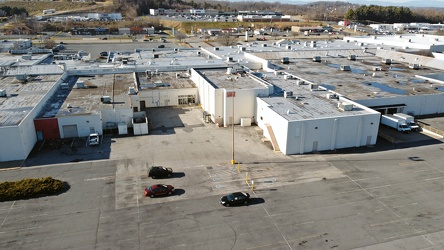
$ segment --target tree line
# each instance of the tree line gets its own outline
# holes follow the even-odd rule
[[[422,22],[435,23],[442,22],[444,18],[443,12],[438,13],[434,12],[413,12],[408,8],[404,7],[386,6],[380,6],[374,5],[364,6],[359,6],[359,7],[355,9],[349,9],[345,15],[345,19],[356,21],[360,22],[364,24],[379,23],[397,23],[418,22]]]
[[[0,7],[0,16],[10,16],[17,15],[22,16],[20,15],[27,16],[28,16],[28,13],[26,9],[24,8],[13,7],[7,6],[4,6]]]

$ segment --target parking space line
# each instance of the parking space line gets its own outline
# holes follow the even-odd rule
[[[425,230],[419,230],[413,233],[406,234],[395,236],[384,238],[385,240],[389,240],[391,239],[403,237],[416,235],[419,234],[418,236],[423,236],[421,235],[428,232]],[[429,239],[428,241],[431,243],[432,243]],[[427,239],[426,237],[423,238]]]
[[[94,178],[84,179],[84,181],[89,181],[100,180],[104,180],[113,179],[116,177],[114,176],[106,176],[104,177],[98,177]]]
[[[16,202],[15,200],[11,205],[11,206],[8,211],[8,212],[5,217],[3,221],[0,226],[1,229],[7,219],[13,207]]]
[[[388,184],[390,185],[385,185],[373,187],[365,188],[368,190],[373,189],[377,189],[382,188],[389,187],[392,185]]]
[[[361,181],[374,179],[381,178],[380,176],[375,176],[377,177],[371,177],[359,179],[354,179],[354,181]]]
[[[437,177],[433,178],[425,179],[425,181],[428,181],[435,180],[443,178],[444,177]]]
[[[355,192],[360,192],[365,190],[360,189],[356,189],[356,190],[347,191],[335,193],[335,195],[339,194],[343,194]]]
[[[392,208],[400,208],[408,206],[418,205],[418,203],[412,203],[410,204],[401,205],[397,206],[393,206]]]

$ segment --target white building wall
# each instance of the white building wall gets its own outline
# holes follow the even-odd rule
[[[123,122],[128,125],[126,126],[131,128],[132,124],[133,112],[131,108],[120,108],[116,109],[102,109],[101,112],[102,124],[102,128],[106,128],[106,126],[108,122],[115,123],[116,126],[122,122]]]
[[[271,139],[271,137],[269,133],[266,125],[268,124],[272,127],[274,135],[275,135],[276,141],[282,153],[286,154],[285,153],[287,150],[288,144],[287,146],[288,141],[287,137],[289,136],[288,131],[288,120],[284,118],[268,107],[270,106],[260,98],[256,98],[257,105],[255,119],[256,124],[262,129],[264,137]]]
[[[21,123],[16,126],[0,127],[0,162],[5,161],[23,160],[28,156],[37,141],[36,131],[34,125],[34,119],[40,112],[43,107],[50,98],[59,87],[66,75],[67,74],[63,74],[57,81],[51,89],[42,98],[32,109],[27,116],[22,119]],[[11,147],[12,144],[15,147]]]
[[[201,105],[202,109],[211,115],[212,122],[223,125],[224,107],[224,99],[225,93],[223,89],[218,89],[204,78],[203,76],[198,73],[193,69],[191,69],[191,74],[190,78],[196,85],[198,89],[198,101]]]
[[[419,95],[411,96],[401,96],[389,98],[384,98],[361,100],[355,101],[366,106],[378,106],[389,105],[404,104],[406,105],[401,112],[406,113],[410,113],[416,115],[426,115],[444,113],[444,93],[442,94]]]
[[[197,99],[198,93],[197,88],[186,88],[184,89],[157,89],[140,91],[138,94],[139,96],[139,101],[145,101],[146,107],[156,107],[175,106],[179,105],[179,95],[194,95],[197,103]]]
[[[302,154],[317,151],[331,150],[352,147],[357,147],[376,144],[380,115],[378,112],[369,110],[369,114],[363,115],[352,116],[294,121],[289,121],[278,114],[268,107],[269,105],[261,99],[257,98],[257,116],[256,122],[263,131],[266,138],[271,139],[266,124],[271,126],[277,142],[282,153],[287,155],[296,154]]]
[[[100,115],[86,115],[84,116],[74,116],[58,117],[58,122],[61,138],[65,138],[63,128],[63,126],[68,125],[77,125],[77,130],[79,138],[80,137],[84,137],[89,136],[92,127],[95,131],[100,134],[103,134],[102,123]]]
[[[241,118],[254,118],[255,110],[255,101],[257,94],[254,89],[234,89],[235,94],[234,101],[234,124],[240,124]],[[225,89],[224,92],[224,117],[223,115],[224,121],[224,126],[226,127],[232,124],[233,111],[233,97],[227,97],[228,93],[234,91],[231,89]]]
[[[25,152],[24,148],[22,144],[22,138],[20,134],[19,126],[11,126],[9,127],[0,127],[0,136],[1,140],[0,147],[0,162],[19,160],[25,159],[29,153]]]

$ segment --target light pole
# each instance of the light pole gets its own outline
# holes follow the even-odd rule
[[[232,100],[232,157],[231,164],[233,165],[235,164],[234,149],[234,102],[235,95],[234,88],[234,80],[232,80],[232,90],[231,94]]]

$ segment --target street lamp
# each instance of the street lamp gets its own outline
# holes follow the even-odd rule
[[[232,100],[232,157],[231,164],[233,165],[235,164],[234,151],[234,100],[235,96],[234,87],[234,80],[232,80],[232,90],[231,94]]]

